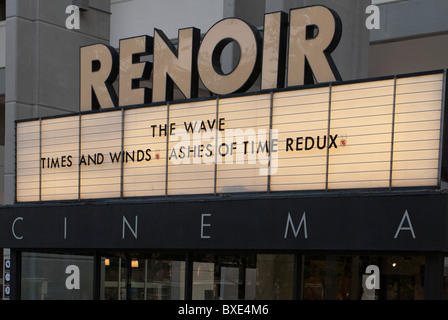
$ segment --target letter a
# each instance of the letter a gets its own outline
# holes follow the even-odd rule
[[[66,275],[71,273],[71,275],[67,277],[65,284],[67,289],[69,290],[76,289],[80,289],[80,273],[79,268],[75,265],[68,265],[65,271]]]
[[[365,282],[366,288],[370,290],[373,289],[380,289],[379,277],[380,273],[378,266],[374,265],[369,265],[366,269],[366,273],[372,273],[366,278]]]
[[[366,14],[371,13],[371,14],[366,20],[365,24],[367,29],[371,30],[374,29],[380,29],[380,14],[379,7],[375,5],[369,5],[366,9]]]
[[[407,230],[411,232],[412,236],[412,238],[416,238],[411,222],[409,216],[408,211],[406,210],[401,220],[399,227],[398,227],[396,232],[394,238],[397,238],[401,230]],[[403,224],[406,218],[408,225],[408,227],[403,227]]]
[[[77,6],[73,5],[69,5],[66,9],[66,14],[70,14],[71,12],[71,15],[67,17],[66,22],[66,28],[70,30],[75,29],[80,29],[80,18],[79,9]]]

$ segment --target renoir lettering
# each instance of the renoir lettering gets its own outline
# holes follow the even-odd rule
[[[336,12],[324,6],[319,5],[290,10],[289,18],[289,38],[287,38],[288,30],[288,14],[281,12],[265,14],[264,40],[256,28],[250,24],[237,18],[223,19],[212,26],[201,40],[199,28],[188,28],[179,30],[177,49],[160,29],[154,29],[154,37],[146,35],[120,40],[120,54],[112,47],[102,44],[98,44],[82,47],[80,51],[80,111],[136,105],[173,100],[174,84],[187,99],[198,97],[199,78],[208,90],[212,93],[220,95],[247,91],[254,83],[261,73],[261,89],[281,88],[287,86],[293,86],[341,80],[339,73],[330,55],[340,41],[342,30],[342,24]],[[223,50],[229,42],[234,42],[240,47],[240,58],[235,68],[229,73],[224,73],[221,66],[220,59]],[[149,79],[152,72],[152,88],[139,87],[140,81]],[[112,85],[117,77],[120,72],[118,96]],[[141,61],[139,57],[153,55],[153,62]],[[287,78],[285,76],[287,62]]]

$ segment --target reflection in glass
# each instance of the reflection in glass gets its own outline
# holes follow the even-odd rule
[[[39,253],[23,252],[22,259],[21,299],[25,300],[89,300],[93,299],[93,256],[87,256],[63,254],[55,254]],[[66,286],[66,280],[71,274],[66,274],[66,268],[71,265],[76,265],[79,269],[79,278],[80,288],[75,290],[69,290]]]
[[[308,300],[410,300],[418,300],[423,299],[424,289],[424,272],[425,258],[418,256],[361,256],[355,255],[351,256],[339,255],[303,255],[303,288],[301,299]],[[380,271],[379,278],[380,289],[367,289],[365,285],[366,278],[371,274],[366,274],[366,268],[370,265],[377,265]]]
[[[170,257],[153,257],[156,259],[146,259],[147,270],[146,281],[147,285],[146,292],[146,300],[180,300],[184,299],[185,281],[185,261],[173,260]]]
[[[285,300],[292,299],[294,259],[293,255],[253,254],[225,255],[211,254],[195,256],[193,264],[193,290],[192,294],[193,300],[234,300],[238,299],[251,300],[276,300],[281,299]]]
[[[413,256],[333,255],[305,254],[297,256],[298,265],[294,265],[294,254],[193,254],[190,272],[192,300],[288,300],[294,298],[308,300],[419,300],[424,298],[425,256]],[[101,258],[100,298],[106,300],[181,300],[185,298],[187,272],[184,254],[142,253],[138,254],[116,253]],[[72,300],[93,299],[94,277],[94,257],[85,255],[57,254],[23,252],[21,268],[21,298],[25,300]],[[66,281],[70,275],[66,273],[66,268],[71,265],[78,266],[80,273],[80,289],[70,291],[66,286]],[[371,265],[378,266],[380,289],[367,289],[365,284],[368,275],[366,268]],[[447,286],[444,286],[444,299],[447,295]],[[293,288],[296,284],[296,296],[293,297]],[[294,271],[298,277],[295,282]],[[448,278],[445,271],[444,280]]]
[[[121,258],[113,257],[109,257],[107,258],[102,258],[102,275],[104,275],[102,279],[101,294],[101,299],[110,300],[122,300],[126,298],[126,276],[127,272],[125,263],[122,262],[125,261]]]
[[[442,298],[444,300],[448,300],[448,257],[445,257],[444,260],[443,279],[443,284],[442,282],[443,287]]]
[[[102,281],[102,293],[101,298],[107,300],[180,300],[184,299],[185,284],[185,266],[184,255],[166,255],[154,253],[148,255],[136,256],[106,257],[102,258],[102,263],[104,278]]]

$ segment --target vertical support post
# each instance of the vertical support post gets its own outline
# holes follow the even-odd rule
[[[22,258],[22,252],[17,250],[11,249],[11,286],[10,284],[11,291],[10,296],[10,300],[21,300],[21,280]]]
[[[443,282],[444,260],[444,256],[440,254],[437,253],[433,254],[429,254],[426,256],[424,276],[424,300],[441,300],[443,292]]]
[[[132,276],[131,272],[132,264],[131,262],[132,258],[130,254],[126,255],[126,269],[127,267],[126,274],[126,288],[125,286],[126,292],[126,300],[131,300],[131,276]]]
[[[82,116],[83,115],[79,114],[79,119],[78,146],[78,201],[81,201],[81,167],[80,163],[82,152],[81,154],[82,149],[81,142],[82,130],[81,125],[82,127]]]
[[[16,205],[17,201],[17,122],[15,122],[14,135],[14,202]],[[39,162],[39,166],[40,168],[40,164]]]
[[[331,111],[332,91],[332,83],[330,83],[329,86],[329,101],[328,114],[327,133],[327,138],[328,140],[330,136],[331,122]],[[325,189],[326,191],[328,190],[328,186],[329,164],[329,149],[327,146],[326,155],[326,166],[325,185]]]
[[[392,119],[391,140],[391,144],[390,159],[390,163],[389,184],[389,190],[393,189],[392,188],[392,183],[393,163],[394,143],[394,136],[395,124],[396,104],[396,94],[397,78],[395,75],[394,80],[393,103],[392,110]]]
[[[100,300],[101,298],[101,254],[97,252],[94,253],[93,262],[93,299],[96,300]]]
[[[169,123],[170,115],[169,117],[170,109],[170,105],[168,101],[167,104],[167,117],[166,124],[167,128],[166,137],[166,160],[165,167],[166,165],[165,176],[165,197],[169,196],[168,195],[168,180],[169,156],[169,136],[170,138],[169,129]]]
[[[185,276],[184,299],[187,300],[192,300],[193,279],[193,256],[190,252],[185,255]]]
[[[438,181],[438,187],[440,188],[443,186],[441,185],[442,179],[442,169],[444,165],[444,147],[443,149],[445,139],[444,139],[446,134],[444,129],[446,120],[445,117],[446,100],[447,82],[447,69],[444,69],[443,72],[442,94],[441,115],[440,123],[439,148]]]
[[[42,120],[43,119],[39,118],[39,202],[43,201],[42,200],[42,167],[40,164],[40,159],[42,159]],[[17,154],[17,151],[16,152]]]
[[[124,131],[125,121],[124,119],[125,115],[124,108],[121,108],[121,156],[122,158],[120,170],[120,198],[123,199],[124,195]]]
[[[303,271],[303,255],[301,254],[295,254],[294,257],[294,262],[293,283],[293,295],[292,299],[295,300],[301,300],[303,297],[302,287]]]
[[[117,300],[120,300],[121,296],[121,288],[122,276],[121,278],[122,272],[122,259],[120,256],[118,259],[118,285]]]
[[[269,126],[269,138],[268,159],[268,168],[267,187],[267,192],[270,193],[271,189],[271,168],[272,144],[272,136],[273,108],[273,96],[274,94],[272,90],[270,93],[270,107]]]
[[[145,263],[144,278],[144,300],[147,300],[147,283],[148,267],[148,259],[144,259]]]
[[[218,125],[217,126],[215,132],[215,152],[214,171],[214,196],[216,196],[217,190],[217,159],[218,159],[217,155],[218,147],[217,143],[219,130],[218,129]],[[219,96],[217,96],[216,101],[216,123],[218,124],[219,111]]]

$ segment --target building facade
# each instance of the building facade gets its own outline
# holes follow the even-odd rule
[[[222,299],[267,300],[396,300],[447,299],[448,260],[445,123],[448,21],[444,18],[448,8],[445,0],[406,0],[402,1],[366,0],[230,0],[210,1],[76,0],[9,0],[0,2],[3,21],[0,25],[0,92],[2,99],[2,203],[0,210],[0,245],[3,249],[3,299],[208,300]],[[124,57],[124,40],[149,35],[155,44],[163,44],[173,52],[181,45],[181,30],[197,27],[200,41],[207,39],[218,22],[236,18],[267,42],[268,19],[283,11],[283,44],[285,61],[276,65],[285,70],[276,86],[266,87],[260,75],[245,83],[245,92],[222,94],[213,91],[202,73],[196,96],[189,98],[172,72],[173,94],[157,101],[92,110],[82,109],[82,50],[101,43]],[[288,68],[295,61],[285,58],[293,53],[292,18],[300,9],[324,6],[335,12],[342,26],[337,45],[329,54],[341,79],[293,84]],[[256,144],[257,166],[213,162],[181,164],[181,151],[170,153],[172,127],[200,119],[199,125],[217,134],[239,129],[264,130],[266,144]],[[243,43],[233,39],[223,43],[212,67],[224,78],[243,64]],[[153,73],[133,84],[131,90],[144,87],[155,92],[161,75]],[[117,75],[110,84],[119,99],[126,70],[118,62]],[[72,4],[79,8],[79,29],[68,29],[66,22],[72,12],[65,9]],[[365,287],[371,272],[370,266],[377,266],[379,287]],[[204,160],[208,148],[193,145],[189,155]],[[320,37],[326,28],[307,28],[307,40]],[[156,162],[161,171],[147,173],[141,164]],[[140,62],[158,64],[153,54],[139,55]],[[133,142],[140,134],[154,138],[149,143]],[[247,155],[253,147],[248,137],[242,144]],[[304,67],[307,71],[315,67],[310,55]],[[86,69],[93,74],[98,70],[93,63]],[[103,107],[100,93],[96,92],[97,104]],[[223,155],[223,147],[208,155]]]

